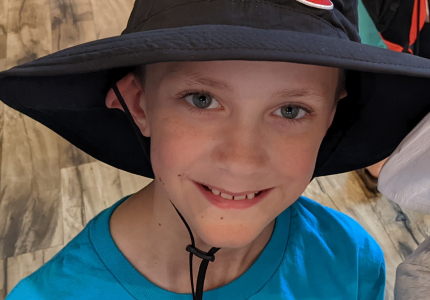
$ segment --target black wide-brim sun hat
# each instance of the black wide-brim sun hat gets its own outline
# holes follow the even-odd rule
[[[241,60],[292,62],[341,68],[347,70],[346,85],[348,96],[339,103],[334,120],[320,147],[314,177],[351,171],[371,165],[389,156],[406,136],[430,110],[430,60],[410,55],[361,44],[358,32],[357,0],[334,0],[332,9],[330,0],[274,0],[270,1],[236,0],[137,0],[135,4],[126,28],[121,35],[74,46],[0,73],[0,98],[5,104],[43,124],[91,156],[114,167],[154,179],[153,170],[125,113],[118,109],[108,109],[105,104],[106,95],[115,83],[127,74],[137,65],[177,61]],[[150,153],[150,140],[144,136],[146,153]]]

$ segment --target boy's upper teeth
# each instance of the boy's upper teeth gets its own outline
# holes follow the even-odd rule
[[[216,195],[220,195],[221,193],[221,197],[232,200],[234,197],[234,200],[244,200],[245,198],[252,199],[254,198],[255,194],[256,193],[245,194],[247,195],[236,196],[232,196],[221,192],[215,189],[212,189],[208,187],[212,192],[212,193]]]

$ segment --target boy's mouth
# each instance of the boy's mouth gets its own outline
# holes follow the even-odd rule
[[[212,189],[207,186],[197,182],[194,182],[203,195],[211,204],[216,206],[222,209],[246,209],[251,207],[255,205],[264,199],[274,188],[267,189],[254,193],[248,198],[249,194],[237,196],[233,196],[226,194],[220,192]]]
[[[223,193],[215,189],[212,189],[207,186],[202,184],[205,190],[212,192],[213,194],[221,197],[225,199],[234,200],[238,201],[248,199],[250,200],[254,198],[254,197],[258,197],[262,192],[263,191],[260,191],[256,193],[252,193],[244,194],[239,196],[235,196],[227,194],[228,193]]]

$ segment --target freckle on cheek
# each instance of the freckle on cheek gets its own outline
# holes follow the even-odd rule
[[[220,219],[224,219],[222,216]]]

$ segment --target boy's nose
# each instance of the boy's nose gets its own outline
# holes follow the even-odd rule
[[[217,145],[217,149],[213,153],[215,161],[220,163],[232,173],[239,174],[246,176],[258,173],[261,168],[262,170],[269,160],[269,152],[267,148],[268,144],[265,140],[264,135],[245,126],[233,126],[236,128],[228,128],[226,133],[221,135],[222,142]]]

